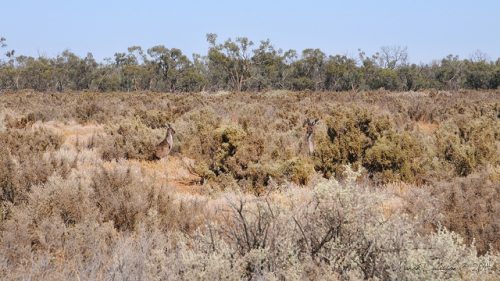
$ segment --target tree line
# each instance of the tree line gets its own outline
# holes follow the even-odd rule
[[[301,52],[276,48],[269,40],[261,41],[256,44],[244,36],[219,42],[216,34],[207,34],[208,50],[206,55],[195,54],[190,58],[179,49],[158,45],[145,50],[139,46],[128,47],[127,52],[119,52],[101,62],[97,62],[91,53],[81,57],[67,50],[53,58],[42,56],[36,57],[16,55],[14,50],[5,51],[0,58],[0,90],[9,90],[32,89],[39,91],[91,90],[96,91],[135,91],[188,92],[228,90],[226,91],[261,91],[279,89],[301,91],[307,90],[320,91],[339,91],[384,89],[392,91],[404,91],[426,89],[456,90],[461,88],[472,89],[497,89],[500,85],[500,57],[495,61],[488,59],[486,55],[480,52],[468,59],[462,59],[453,54],[427,64],[419,64],[409,63],[407,48],[398,46],[384,47],[371,56],[360,50],[357,59],[343,55],[327,55],[319,49],[306,49]],[[6,38],[0,38],[0,48],[7,50]]]

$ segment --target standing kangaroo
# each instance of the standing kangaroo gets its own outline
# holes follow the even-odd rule
[[[169,154],[173,147],[173,136],[175,133],[175,131],[169,123],[166,124],[167,131],[165,139],[157,145],[154,152],[154,156],[158,159],[166,158]]]
[[[304,122],[303,127],[306,127],[307,125],[306,134],[306,138],[308,145],[308,149],[309,155],[312,155],[314,152],[314,143],[313,139],[314,131],[316,125],[319,121],[319,119],[311,119],[307,118]]]

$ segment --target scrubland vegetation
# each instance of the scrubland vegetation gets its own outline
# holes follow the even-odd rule
[[[50,91],[89,90],[95,92],[130,91],[181,92],[216,91],[265,91],[270,90],[327,91],[377,90],[381,88],[392,91],[415,91],[425,89],[454,90],[463,89],[497,89],[500,85],[500,58],[492,58],[478,50],[466,59],[452,54],[428,63],[410,63],[408,48],[400,46],[385,46],[373,54],[367,54],[359,49],[357,55],[327,54],[316,48],[309,48],[301,51],[280,49],[267,40],[256,43],[245,37],[219,41],[216,34],[207,34],[208,49],[206,54],[186,54],[180,49],[159,45],[144,49],[140,46],[132,46],[123,52],[117,52],[101,62],[97,61],[91,53],[81,57],[69,50],[64,51],[55,57],[40,56],[36,57],[21,55],[10,49],[5,38],[0,38],[0,50],[4,50],[0,56],[0,89],[9,90],[34,89],[38,91]]]
[[[0,280],[392,280],[498,280],[499,276],[500,224],[500,91],[447,91],[391,92],[381,90],[364,92],[223,92],[188,94],[141,92],[128,93],[120,92],[104,93],[78,92],[68,93],[20,91],[0,95]],[[174,150],[166,160],[151,161],[154,147],[164,136],[167,121],[176,130]],[[303,124],[306,118],[320,119],[313,136],[315,153],[308,153]]]

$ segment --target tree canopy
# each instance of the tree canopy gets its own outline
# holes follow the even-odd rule
[[[43,56],[33,57],[15,54],[14,50],[6,51],[7,40],[0,36],[0,47],[3,51],[0,57],[0,90],[9,90],[32,89],[39,91],[55,90],[128,91],[188,92],[225,90],[230,91],[262,91],[276,89],[326,91],[342,91],[380,89],[399,91],[417,90],[430,88],[452,90],[463,88],[472,89],[497,89],[500,85],[500,58],[495,61],[490,60],[487,55],[478,51],[470,59],[462,59],[452,54],[428,64],[413,64],[409,62],[408,48],[401,46],[384,46],[377,52],[371,56],[360,50],[358,57],[349,57],[345,55],[328,55],[319,49],[311,48],[298,52],[294,50],[283,50],[274,46],[270,40],[261,41],[257,44],[246,37],[230,38],[220,43],[216,34],[207,34],[208,50],[206,55],[194,54],[190,58],[179,49],[158,45],[145,50],[139,46],[131,46],[124,52],[118,52],[102,62],[97,62],[91,53],[81,57],[67,50],[52,58]]]

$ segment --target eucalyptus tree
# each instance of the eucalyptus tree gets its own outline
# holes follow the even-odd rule
[[[21,89],[33,89],[39,91],[45,91],[50,90],[55,88],[54,75],[54,68],[49,58],[43,57],[36,58],[25,56],[17,56],[16,59],[16,64],[19,69],[19,80],[18,87]]]
[[[392,51],[383,47],[380,52],[377,52],[371,56],[367,56],[363,51],[359,50],[359,56],[361,63],[360,70],[362,74],[362,80],[361,87],[365,89],[378,89],[382,88],[388,90],[397,90],[403,87],[402,83],[398,75],[397,68],[406,64],[406,57],[398,52],[402,52],[401,50],[397,49],[393,55]]]
[[[208,62],[209,72],[216,77],[212,77],[211,81],[219,79],[227,82],[229,88],[238,92],[246,88],[246,84],[251,77],[251,68],[252,64],[250,48],[254,43],[245,37],[238,37],[234,42],[231,38],[220,44],[217,43],[217,34],[207,34],[207,40],[210,45],[208,52]]]
[[[476,52],[471,58],[463,60],[456,56],[451,55],[429,64],[408,64],[408,48],[397,46],[380,48],[380,51],[370,56],[359,50],[359,60],[342,55],[334,55],[328,56],[319,49],[306,49],[299,53],[294,50],[284,51],[272,45],[270,40],[261,41],[255,48],[253,42],[244,36],[218,43],[216,34],[207,34],[208,50],[206,55],[194,55],[190,59],[179,49],[158,45],[145,50],[138,46],[129,47],[126,52],[120,52],[98,64],[91,54],[81,57],[67,50],[54,57],[43,57],[16,56],[14,51],[4,51],[7,46],[5,38],[0,37],[0,90],[33,89],[40,91],[56,90],[61,91],[69,90],[126,91],[148,90],[174,92],[193,92],[209,90],[260,91],[275,89],[330,91],[363,90],[383,88],[389,90],[414,90],[430,88],[456,90],[460,88],[481,89],[497,89],[500,85],[500,58],[494,62],[484,53]]]
[[[154,90],[163,91],[169,91],[176,92],[180,87],[180,81],[182,80],[182,76],[192,67],[192,64],[188,57],[184,55],[180,49],[175,48],[169,49],[162,45],[158,45],[147,50],[147,52],[150,57],[148,63],[153,70],[154,75],[152,82]]]
[[[355,90],[359,86],[361,78],[361,74],[357,66],[356,60],[348,57],[344,55],[337,55],[335,56],[330,56],[326,62],[325,67],[325,79],[324,86],[326,90],[342,91],[351,90]]]
[[[15,58],[15,50],[5,52],[5,56],[7,57],[5,61],[0,54],[0,90],[5,89],[18,89],[17,84],[19,81],[18,69],[14,66]],[[7,47],[6,40],[4,37],[0,37],[0,49],[3,49]]]
[[[146,69],[145,64],[148,60],[146,55],[143,50],[140,46],[132,46],[127,49],[127,53],[120,53],[118,57],[121,63],[121,70],[123,78],[122,78],[125,83],[123,83],[128,91],[132,90],[136,91],[146,89],[149,87],[149,83],[151,76]]]
[[[260,90],[273,88],[277,86],[281,72],[283,61],[281,54],[282,50],[276,50],[269,40],[265,40],[260,43],[259,47],[253,50],[253,55],[251,59],[252,64],[251,71],[251,78],[249,82],[249,87],[254,90],[260,91]]]
[[[296,52],[293,50],[284,51],[281,49],[276,49],[271,43],[269,39],[261,42],[257,48],[253,50],[253,55],[251,58],[252,65],[251,70],[251,77],[249,81],[249,87],[253,90],[259,91],[269,89],[282,89],[287,88],[288,79],[292,73],[290,70],[290,63],[296,56]]]
[[[5,63],[12,64],[13,64],[15,57],[15,52],[14,50],[10,50],[3,54],[7,57],[7,62]],[[0,49],[6,48],[7,47],[6,38],[2,37],[0,37]],[[4,62],[0,55],[0,67]]]
[[[204,91],[207,85],[208,70],[206,65],[205,58],[197,54],[193,54],[192,62],[189,62],[189,66],[184,69],[181,76],[177,82],[177,90],[184,92],[197,92]]]
[[[500,57],[495,63],[495,69],[494,73],[490,82],[490,88],[495,89],[500,89]]]
[[[53,69],[53,78],[56,90],[61,91],[66,89],[79,90],[89,89],[91,85],[96,70],[98,65],[90,52],[85,57],[81,58],[67,49],[55,58],[51,60],[51,65]]]
[[[320,49],[306,49],[302,51],[301,58],[291,64],[293,71],[292,89],[295,90],[322,90],[324,85],[325,75],[324,68],[326,56]]]
[[[395,69],[404,66],[408,65],[408,51],[406,46],[384,46],[380,48],[380,51],[376,55],[378,60],[378,64],[380,68],[384,68]]]
[[[138,58],[134,55],[133,51],[137,47],[129,47],[127,53],[122,52],[114,54],[114,65],[120,73],[121,83],[121,88],[128,91],[133,90],[138,90],[136,86],[136,76],[138,65]]]
[[[458,56],[449,55],[441,60],[440,63],[434,65],[435,71],[435,78],[440,84],[441,88],[446,88],[452,90],[456,90],[460,88],[463,84],[464,76],[464,61],[460,60]]]
[[[492,62],[487,54],[478,50],[472,55],[470,59],[464,60],[464,87],[476,89],[486,89],[492,87],[494,88],[494,85],[496,65]]]

